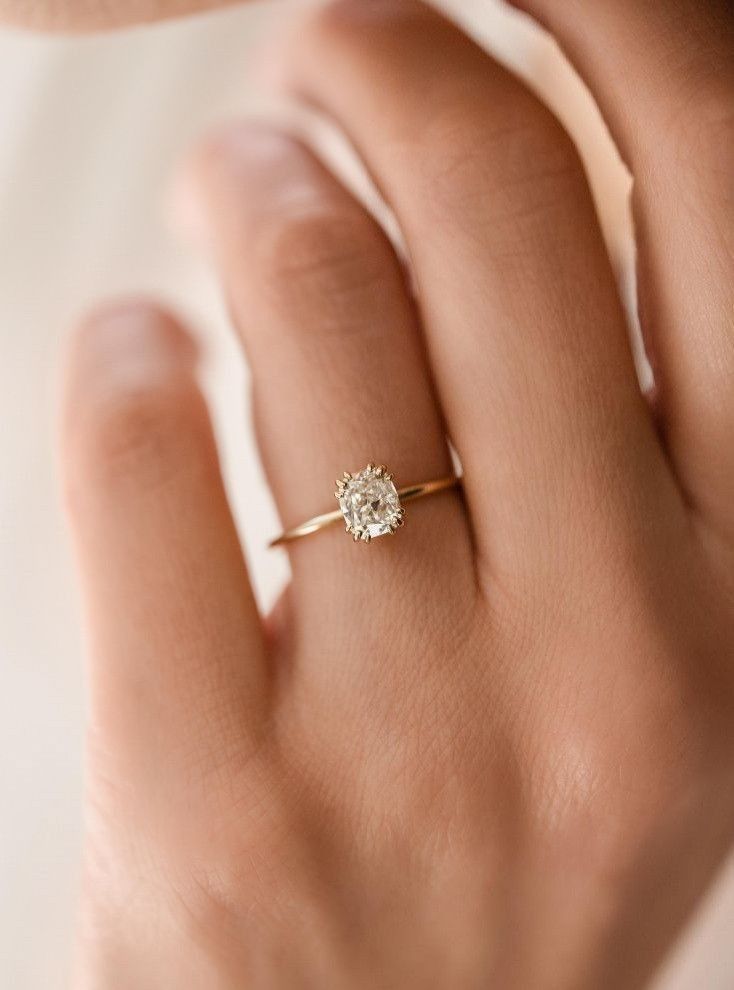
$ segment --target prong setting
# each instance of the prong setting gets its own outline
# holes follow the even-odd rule
[[[400,497],[393,478],[386,466],[369,463],[366,468],[354,475],[347,471],[336,483],[335,496],[339,502],[345,521],[346,532],[350,534],[355,542],[370,543],[376,537],[393,534],[403,525],[405,511],[400,504]]]

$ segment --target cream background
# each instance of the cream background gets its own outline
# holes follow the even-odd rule
[[[203,261],[187,247],[170,220],[171,182],[177,160],[208,124],[262,104],[247,78],[253,50],[285,5],[257,4],[174,24],[104,37],[53,41],[0,30],[0,987],[9,990],[55,990],[65,985],[80,837],[81,765],[84,712],[81,640],[72,569],[56,485],[54,431],[58,368],[66,330],[77,312],[94,298],[112,292],[149,290],[169,300],[191,317],[211,352],[206,382],[214,407],[227,476],[262,601],[268,603],[285,575],[284,561],[262,549],[276,523],[260,472],[245,411],[246,376],[228,330],[213,280]],[[630,257],[626,211],[627,178],[615,157],[588,97],[548,43],[487,0],[451,4],[476,31],[537,81],[575,125],[583,141],[615,262],[624,281]],[[661,990],[723,990],[734,985],[734,878],[726,877],[661,981]]]

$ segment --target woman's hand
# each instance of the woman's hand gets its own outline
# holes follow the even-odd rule
[[[371,460],[386,461],[405,485],[450,471],[449,435],[465,468],[464,497],[451,491],[414,503],[401,533],[357,547],[337,527],[291,545],[292,584],[266,623],[258,616],[224,490],[188,337],[170,316],[142,302],[101,309],[77,336],[68,392],[64,455],[92,634],[89,824],[78,988],[480,988],[629,990],[645,981],[727,850],[734,828],[734,401],[731,22],[690,0],[673,5],[598,0],[591,14],[578,3],[535,3],[591,82],[635,176],[643,317],[658,380],[654,415],[638,389],[623,316],[582,167],[559,123],[517,81],[434,12],[413,0],[343,0],[310,17],[284,55],[293,91],[337,120],[353,140],[402,226],[418,302],[385,235],[334,177],[298,141],[258,125],[242,125],[210,141],[198,162],[201,190],[228,297],[251,365],[262,456],[285,525],[329,508],[332,479]]]

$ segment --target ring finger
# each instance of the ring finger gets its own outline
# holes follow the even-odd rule
[[[679,500],[636,379],[621,306],[581,162],[567,135],[543,105],[520,83],[429,4],[412,0],[334,0],[305,19],[275,58],[285,87],[335,121],[355,146],[399,222],[414,271],[429,354],[442,405],[466,473],[465,491],[476,534],[478,572],[486,589],[516,581],[540,589],[541,596],[580,566],[595,568],[601,519],[639,518],[638,494],[649,499],[656,515],[662,503],[680,512]]]
[[[426,481],[451,473],[451,460],[424,353],[421,334],[400,263],[381,228],[302,143],[261,124],[249,123],[228,129],[209,142],[197,160],[196,181],[206,209],[208,233],[223,276],[232,312],[252,369],[255,416],[262,454],[283,523],[288,527],[334,507],[334,478],[372,462],[388,464],[400,486]],[[353,546],[339,526],[290,545],[294,578],[294,604],[318,614],[371,582],[387,580],[404,589],[408,567],[411,587],[419,574],[428,581],[449,542],[456,566],[468,563],[470,543],[460,498],[447,492],[411,509],[416,521],[396,538],[364,552]]]

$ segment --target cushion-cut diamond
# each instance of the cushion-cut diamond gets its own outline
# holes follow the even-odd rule
[[[355,538],[367,541],[372,538],[392,533],[402,522],[403,511],[401,508],[399,496],[392,477],[384,467],[369,466],[354,477],[345,475],[344,480],[339,482],[337,496],[348,530]]]

